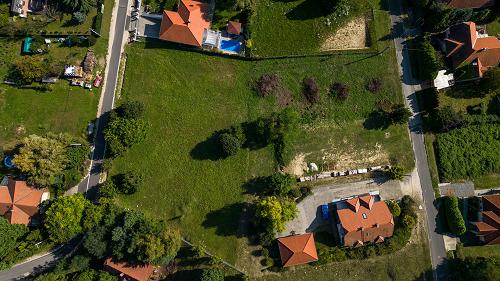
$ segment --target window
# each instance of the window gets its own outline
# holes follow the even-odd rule
[[[362,215],[363,219],[367,219],[367,217],[366,213],[363,213]]]

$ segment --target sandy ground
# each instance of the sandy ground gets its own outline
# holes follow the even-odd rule
[[[366,25],[366,20],[363,16],[359,18],[356,18],[349,22],[343,27],[337,30],[336,33],[327,38],[323,43],[320,48],[321,51],[338,50],[355,49],[359,49],[366,48],[366,38],[367,34]]]

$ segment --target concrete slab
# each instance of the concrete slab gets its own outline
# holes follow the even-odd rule
[[[141,15],[138,20],[137,30],[138,34],[139,37],[152,38],[159,38],[159,35],[161,23],[161,15],[160,17],[156,17],[148,16],[146,17]]]
[[[457,238],[448,236],[447,235],[443,235],[444,242],[446,251],[456,250],[457,240]]]

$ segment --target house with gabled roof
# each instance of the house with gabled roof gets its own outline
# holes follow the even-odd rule
[[[473,222],[471,232],[475,234],[479,239],[482,242],[489,245],[494,244],[500,244],[500,194],[495,194],[491,195],[485,195],[480,198],[480,210],[477,222]]]
[[[49,198],[49,192],[44,189],[38,189],[28,185],[25,181],[16,180],[6,177],[0,184],[0,215],[4,216],[11,224],[20,224],[29,225],[34,223],[36,218],[39,213],[39,206],[41,203]]]
[[[484,34],[480,34],[476,29],[476,24],[473,22],[464,22],[450,27],[446,34],[445,44],[446,56],[451,59],[454,69],[466,64],[471,64],[473,65],[476,77],[482,77],[489,68],[498,66],[500,62],[500,41],[495,37]]]
[[[336,212],[337,228],[339,235],[341,245],[346,246],[362,246],[367,243],[379,243],[385,241],[385,239],[393,235],[394,227],[394,222],[393,217],[386,203],[380,199],[379,195],[366,194],[339,201],[335,204]]]
[[[314,237],[312,233],[305,233],[307,234],[295,235],[287,236],[278,238],[278,244],[282,265],[285,267],[308,263],[310,262],[317,261],[318,257],[315,244]]]
[[[149,264],[134,264],[127,262],[123,262],[117,261],[110,257],[104,261],[103,269],[114,275],[118,276],[120,281],[147,281],[153,275],[154,271],[154,267]]]
[[[198,47],[202,46],[205,33],[208,28],[209,30],[210,24],[209,5],[206,3],[194,0],[180,0],[178,10],[177,12],[164,10],[163,14],[160,29],[159,39]]]

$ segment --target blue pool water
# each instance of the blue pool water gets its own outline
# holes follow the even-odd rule
[[[221,43],[220,48],[223,50],[239,53],[240,51],[241,45],[239,41],[233,40],[221,40]]]

